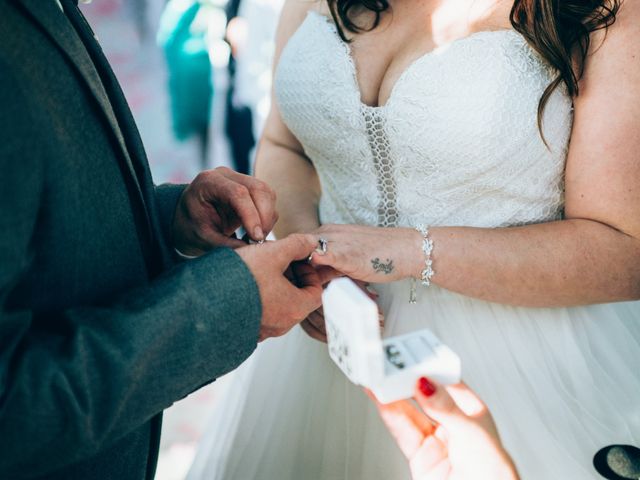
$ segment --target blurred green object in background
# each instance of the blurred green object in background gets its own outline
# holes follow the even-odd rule
[[[171,113],[173,130],[177,139],[185,140],[194,135],[198,135],[203,143],[203,154],[206,155],[206,146],[208,142],[208,130],[210,122],[212,101],[214,92],[213,85],[213,72],[206,42],[206,31],[194,27],[195,20],[202,6],[197,0],[169,0],[161,17],[157,40],[164,52],[167,63],[169,78],[168,86],[171,105]]]

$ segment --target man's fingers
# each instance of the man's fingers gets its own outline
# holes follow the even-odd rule
[[[322,304],[322,295],[323,289],[322,285],[318,283],[312,284],[304,284],[297,288],[292,285],[290,286],[293,290],[289,298],[291,303],[301,312],[300,319],[301,320],[307,317],[314,311],[318,309]]]
[[[278,215],[276,211],[275,194],[266,184],[254,179],[254,182],[248,186],[250,195],[251,195],[260,217],[262,230],[264,235],[267,235],[273,228],[278,219]]]
[[[230,169],[222,169],[221,172],[225,177],[245,187],[249,194],[258,213],[260,220],[260,231],[257,231],[255,226],[251,229],[242,223],[255,241],[263,240],[268,233],[272,230],[278,218],[276,210],[276,193],[266,183],[251,176],[241,174]]]
[[[307,234],[293,234],[271,244],[275,250],[275,254],[282,264],[283,268],[286,268],[287,266],[295,261],[306,260],[315,249],[317,245],[317,240],[313,235]]]
[[[180,250],[182,254],[188,255],[199,256],[215,247],[228,247],[234,249],[246,246],[246,243],[234,237],[229,237],[219,232],[207,228],[203,228],[197,232],[193,232],[191,239],[189,248],[183,248]]]
[[[225,176],[220,176],[216,185],[215,184],[216,192],[211,192],[214,200],[214,206],[219,207],[218,203],[227,204],[237,218],[253,240],[257,241],[264,240],[266,234],[262,229],[262,224],[260,215],[249,190],[246,186]]]
[[[243,247],[248,245],[246,243],[238,239],[234,236],[233,237],[229,237],[223,234],[215,232],[208,232],[210,233],[201,232],[201,234],[206,241],[218,247],[228,247],[234,249]]]
[[[282,298],[286,298],[287,303],[286,314],[281,319],[283,330],[281,334],[287,331],[295,325],[305,320],[314,310],[318,309],[321,305],[322,285],[312,286],[305,286],[298,288],[283,276],[281,279],[274,278],[273,281],[279,283],[279,288],[282,293]]]
[[[305,317],[313,311],[319,308],[322,304],[322,296],[323,290],[322,285],[305,285],[298,290],[300,294],[300,306],[305,312]]]

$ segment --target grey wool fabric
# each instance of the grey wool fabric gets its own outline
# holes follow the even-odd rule
[[[69,15],[63,14],[53,0],[0,0],[0,285],[0,479],[89,479],[138,480],[154,477],[163,408],[238,366],[256,347],[262,312],[256,284],[247,267],[233,251],[219,248],[192,262],[177,262],[168,241],[170,223],[183,186],[154,186],[140,139],[126,102],[98,45],[72,0],[61,1]]]

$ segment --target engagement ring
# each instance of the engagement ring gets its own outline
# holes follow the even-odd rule
[[[326,254],[327,253],[328,245],[328,241],[324,238],[320,237],[318,241],[319,247],[315,250],[321,252],[322,254]]]

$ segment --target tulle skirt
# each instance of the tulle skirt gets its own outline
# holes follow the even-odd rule
[[[409,287],[407,280],[375,287],[380,294],[379,302],[386,316],[385,337],[427,327],[462,357],[463,379],[482,396],[494,415],[504,444],[514,459],[523,480],[602,480],[591,464],[594,454],[607,444],[640,444],[640,302],[596,305],[584,307],[541,309],[513,307],[476,300],[435,287],[420,290],[417,305],[408,303]],[[350,383],[328,357],[326,345],[310,340],[298,326],[283,338],[265,341],[239,371],[216,412],[189,475],[189,480],[409,480],[408,465],[377,415],[377,411],[359,387]]]

